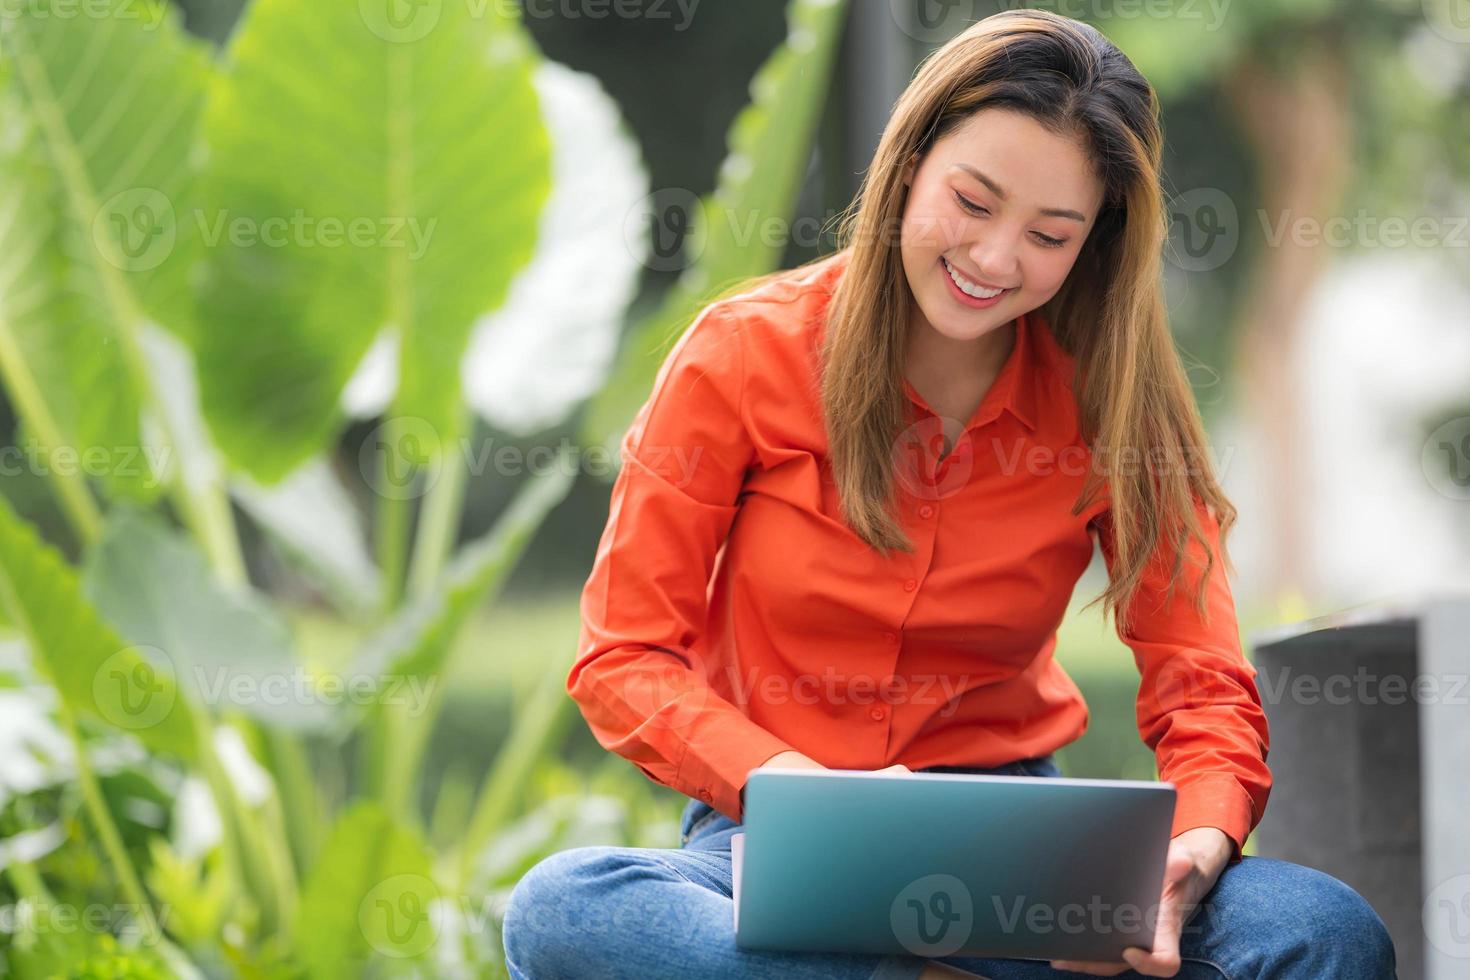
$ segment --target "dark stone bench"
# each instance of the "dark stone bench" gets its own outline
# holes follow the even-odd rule
[[[1270,726],[1273,787],[1265,815],[1254,836],[1256,853],[1318,868],[1353,886],[1381,914],[1395,942],[1400,980],[1445,980],[1470,976],[1470,596],[1441,596],[1361,607],[1252,635],[1257,681]]]

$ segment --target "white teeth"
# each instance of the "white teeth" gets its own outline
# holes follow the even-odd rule
[[[1000,294],[1004,289],[986,289],[976,285],[961,277],[949,263],[941,257],[943,264],[951,278],[962,291],[975,298],[991,298]]]

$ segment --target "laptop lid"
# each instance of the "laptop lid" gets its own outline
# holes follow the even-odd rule
[[[1124,947],[1152,948],[1176,795],[1173,783],[1077,778],[763,768],[751,774],[745,787],[744,837],[736,913],[736,941],[743,948],[801,951],[1121,961]]]

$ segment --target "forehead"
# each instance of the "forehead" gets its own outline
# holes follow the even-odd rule
[[[978,111],[936,143],[931,159],[940,176],[965,176],[955,164],[967,164],[983,172],[1007,192],[1007,199],[1040,206],[1073,207],[1090,214],[1103,191],[1090,152],[1079,133],[1058,134],[1028,115],[1009,110],[992,108]]]

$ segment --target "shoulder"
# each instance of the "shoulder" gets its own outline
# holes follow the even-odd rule
[[[798,267],[771,274],[751,288],[716,301],[710,307],[758,347],[783,340],[800,342],[811,337],[824,321],[833,290],[846,264],[848,253],[844,251],[831,254]]]
[[[689,334],[701,334],[695,345],[707,352],[719,347],[729,358],[738,358],[744,377],[779,386],[809,382],[820,361],[819,352],[832,292],[845,264],[846,252],[839,252],[796,268],[778,272],[749,289],[717,300],[703,308]]]

